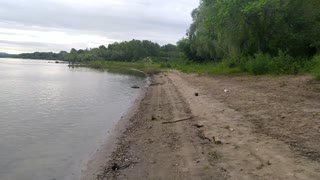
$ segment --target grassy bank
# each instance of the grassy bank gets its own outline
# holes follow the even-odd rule
[[[157,73],[163,69],[160,64],[161,63],[142,62],[124,62],[106,61],[94,61],[90,62],[86,62],[82,63],[85,67],[86,66],[98,69],[107,69],[112,72],[113,71],[118,72],[124,70],[124,71],[132,69],[139,70],[144,72],[148,74],[153,74]]]
[[[317,55],[314,59],[313,57],[312,64],[310,65],[314,66],[312,68],[312,71],[311,71],[313,75],[314,79],[320,81],[320,54],[318,57]]]
[[[237,59],[231,59],[225,60],[219,63],[191,63],[193,62],[175,63],[169,64],[170,67],[174,68],[186,73],[205,73],[209,74],[232,75],[269,75],[273,76],[286,75],[295,75],[300,74],[311,73],[315,80],[320,80],[320,55],[315,57],[311,59],[298,58],[294,58],[285,54],[280,54],[275,57],[271,57],[267,55],[258,54],[254,57]]]
[[[259,54],[254,57],[239,59],[233,59],[225,60],[219,63],[198,63],[187,61],[177,61],[175,60],[163,62],[160,61],[156,62],[119,62],[99,61],[87,62],[83,64],[94,68],[103,69],[136,69],[141,70],[149,74],[157,73],[162,70],[175,69],[179,70],[186,73],[211,74],[222,75],[271,75],[275,76],[280,75],[297,74],[312,73],[315,80],[320,80],[320,56],[316,56],[310,60],[304,59],[302,58],[298,60],[284,54],[280,54],[279,56],[275,57],[271,57],[267,55]]]
[[[136,69],[141,70],[147,73],[151,73],[158,72],[164,70],[174,69],[179,70],[186,73],[192,73],[209,74],[232,75],[244,74],[242,73],[239,68],[231,68],[227,67],[224,63],[198,63],[182,61],[178,61],[156,62],[124,62],[102,61],[94,61],[92,62],[87,62],[83,63],[83,65],[98,69]]]

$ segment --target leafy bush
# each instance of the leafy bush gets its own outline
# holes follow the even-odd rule
[[[320,65],[318,65],[313,71],[313,77],[315,80],[320,81]]]
[[[270,61],[271,59],[269,55],[259,54],[258,54],[254,56],[256,57],[250,58],[248,59],[243,68],[243,70],[250,73],[251,74],[256,75],[260,75],[267,74],[270,70]]]
[[[287,54],[280,51],[276,57],[272,58],[270,65],[270,70],[272,74],[297,74],[302,71],[304,61],[302,58],[301,60],[293,58],[293,57]]]
[[[279,52],[278,56],[272,57],[270,55],[266,54],[257,54],[253,57],[246,58],[242,58],[239,62],[239,66],[242,71],[247,72],[254,75],[258,75],[271,74],[277,75],[290,74],[297,74],[305,71],[305,65],[307,61],[303,59],[296,59],[289,55],[285,53],[281,52]]]
[[[161,63],[160,66],[160,68],[172,68],[171,64],[167,63]]]
[[[309,64],[310,68],[312,67],[312,74],[314,79],[320,81],[320,54],[319,56],[315,56],[311,61]]]

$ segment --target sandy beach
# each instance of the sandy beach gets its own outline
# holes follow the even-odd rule
[[[83,180],[99,179],[97,180],[128,179],[138,180],[145,179],[161,179],[165,180],[182,179],[196,180],[201,179],[294,179],[320,179],[320,84],[313,81],[310,76],[256,77],[233,77],[186,74],[175,71],[169,71],[152,76],[150,86],[141,91],[141,95],[127,115],[120,121],[108,143],[98,151],[94,159],[88,164],[88,168],[83,172]]]

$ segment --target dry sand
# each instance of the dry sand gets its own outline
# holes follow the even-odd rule
[[[137,100],[136,104],[127,117],[120,121],[118,129],[118,139],[109,146],[114,148],[111,154],[102,149],[84,175],[83,180],[102,179],[159,180],[236,179],[250,179],[255,180],[268,179],[320,179],[320,84],[315,82],[308,76],[260,77],[236,77],[188,75],[174,71],[159,74],[152,77],[151,85],[143,92],[144,96]],[[228,94],[224,92],[225,88],[229,90]]]

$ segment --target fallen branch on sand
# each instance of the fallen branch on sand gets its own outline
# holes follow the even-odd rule
[[[167,121],[161,123],[163,124],[168,124],[180,122],[189,120],[193,118],[194,117],[189,117],[187,118],[181,119],[173,121]]]

